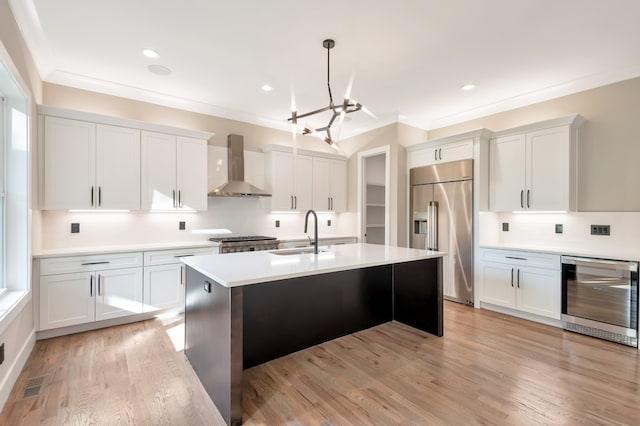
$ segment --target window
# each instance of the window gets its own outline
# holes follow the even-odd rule
[[[0,42],[0,334],[10,322],[13,313],[21,309],[15,309],[28,301],[30,286],[31,266],[29,221],[30,215],[29,198],[29,116],[30,106],[26,88],[3,46]]]

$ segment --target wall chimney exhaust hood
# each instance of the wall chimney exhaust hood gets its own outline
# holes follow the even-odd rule
[[[231,134],[228,137],[228,181],[220,185],[208,193],[209,197],[227,196],[244,197],[271,196],[272,195],[244,181],[244,149],[243,136]]]

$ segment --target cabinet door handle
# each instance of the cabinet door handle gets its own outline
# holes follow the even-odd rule
[[[521,208],[524,208],[524,190],[521,190],[521,196],[520,194],[521,204]]]
[[[176,204],[176,192],[174,189],[172,192],[173,203],[173,207],[175,208],[177,207]]]
[[[527,208],[530,208],[530,190],[527,190],[527,194],[526,199]]]
[[[437,161],[438,159],[438,151],[436,148],[434,151],[434,160]]]
[[[178,190],[178,207],[181,208],[183,207],[183,205],[181,201],[181,190]]]
[[[297,196],[298,195],[294,196],[294,209],[297,209]]]
[[[98,296],[101,296],[102,294],[101,276],[102,275],[98,274],[97,284],[98,284],[97,288],[97,292]]]
[[[99,185],[98,190],[98,207],[102,206],[101,205],[101,188]]]
[[[511,287],[514,287],[514,268],[511,268]]]
[[[329,196],[328,199],[328,210],[331,210],[331,200]]]
[[[294,208],[294,197],[293,195],[289,196],[291,197],[291,210],[295,209]]]
[[[94,205],[94,188],[95,187],[91,186],[90,197],[90,203],[93,208]]]
[[[186,280],[186,269],[185,265],[181,265],[180,268],[180,285],[183,286]]]
[[[81,264],[81,266],[98,265],[104,264],[108,264],[111,262],[109,261],[98,261],[96,262],[86,262]]]
[[[517,288],[520,288],[520,271],[518,268],[517,273]]]
[[[441,148],[437,151],[439,151],[439,160],[442,160],[442,150]]]
[[[194,256],[196,255],[192,254],[181,254],[179,255],[174,255],[174,258],[178,258]]]
[[[92,274],[90,277],[90,297],[93,297],[93,289],[94,281],[94,277]]]
[[[211,293],[211,288],[212,286],[211,282],[207,281],[205,281],[204,284],[204,291],[208,293]]]

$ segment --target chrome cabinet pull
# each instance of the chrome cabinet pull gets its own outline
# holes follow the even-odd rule
[[[98,190],[98,207],[102,206],[101,205],[101,188],[99,185]]]
[[[511,268],[511,287],[514,287],[514,282],[513,284],[514,278],[514,268]]]
[[[442,150],[441,148],[437,151],[439,151],[439,160],[442,160]]]
[[[183,207],[183,205],[181,201],[181,190],[178,190],[178,207],[181,208]]]
[[[294,196],[294,209],[297,209],[297,196],[298,195]]]
[[[524,208],[524,190],[521,190],[521,197],[520,195],[521,203],[521,208]]]
[[[98,281],[97,279],[98,287],[98,293],[97,291],[98,296],[101,296],[102,294],[101,277],[101,276],[102,275],[98,274]]]
[[[92,207],[94,206],[94,188],[95,187],[91,186],[90,198],[90,202]]]
[[[328,209],[331,210],[331,200],[329,196],[328,199]]]
[[[438,151],[436,148],[434,151],[434,160],[437,161],[438,159]]]
[[[520,271],[518,268],[517,273],[517,288],[520,288]]]
[[[291,195],[291,210],[295,209],[294,208],[294,197],[295,196]]]
[[[90,277],[90,297],[93,297],[93,289],[94,281],[94,277],[92,274]]]
[[[81,266],[98,265],[104,264],[108,264],[111,262],[109,261],[97,261],[95,262],[86,262],[81,264]]]
[[[174,189],[172,192],[173,196],[172,194],[173,200],[173,207],[175,208],[177,207],[176,202],[176,192]]]
[[[530,208],[530,190],[527,190],[527,194],[526,199],[527,200],[526,205],[527,203],[527,208]]]
[[[505,256],[506,259],[521,260],[525,261],[529,260],[527,258],[511,256]]]
[[[180,285],[183,286],[184,286],[185,278],[185,274],[186,270],[185,265],[180,265]]]

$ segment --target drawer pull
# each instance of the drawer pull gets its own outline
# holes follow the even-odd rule
[[[529,260],[527,258],[511,256],[505,256],[505,258],[510,259],[517,260],[521,260],[525,261]]]
[[[108,264],[111,262],[109,261],[99,261],[97,262],[90,262],[82,263],[81,266],[98,265],[104,264]]]
[[[194,256],[194,254],[182,254],[180,255],[175,255],[174,258],[178,258],[187,257]]]

